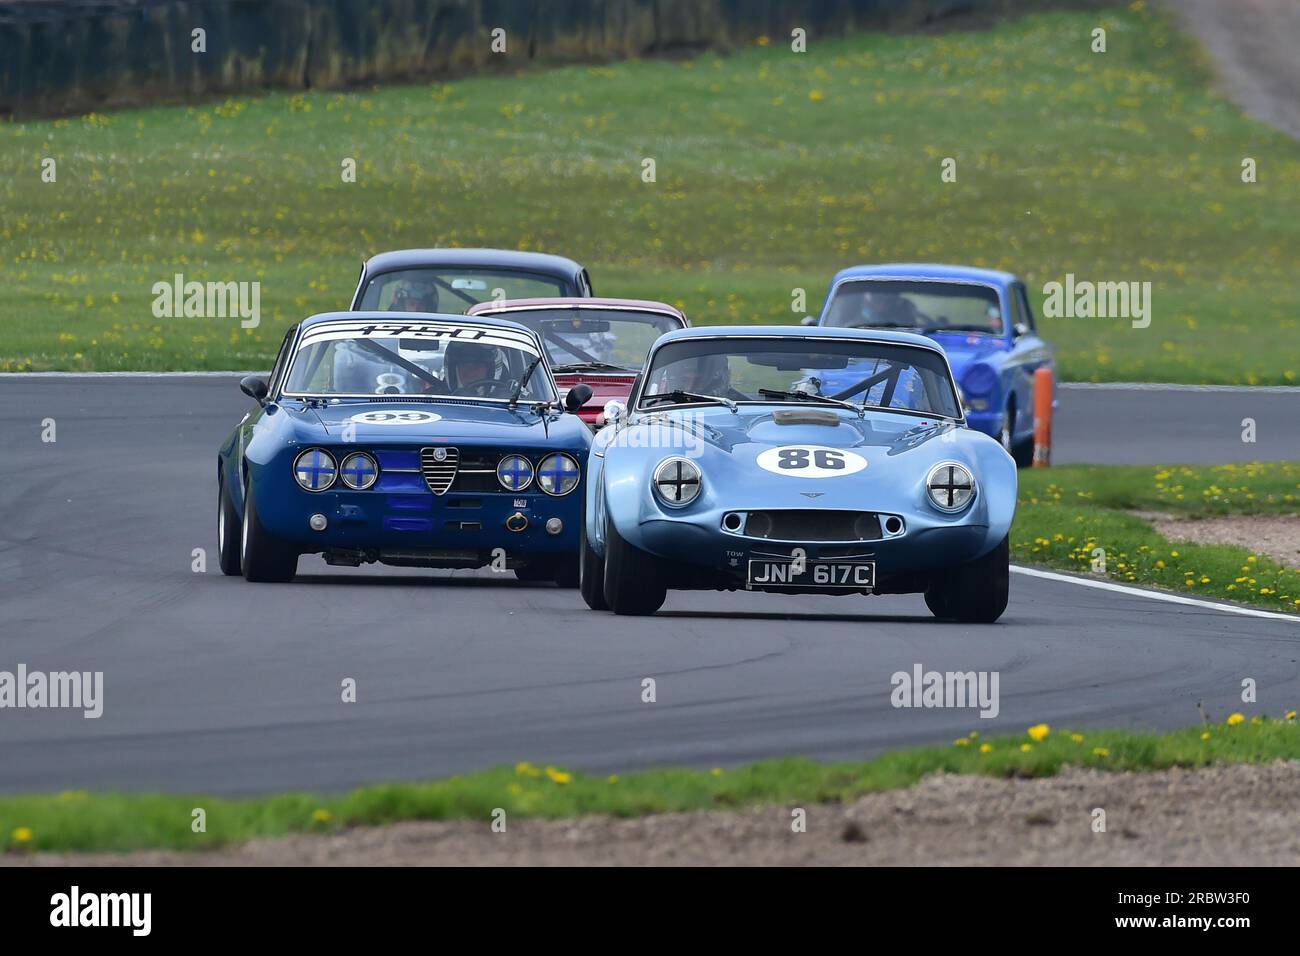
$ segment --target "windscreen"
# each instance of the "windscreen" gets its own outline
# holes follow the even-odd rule
[[[651,346],[663,333],[683,327],[683,322],[674,315],[654,311],[572,307],[549,309],[521,309],[508,311],[501,316],[538,331],[555,372],[588,371],[635,372],[641,370]]]
[[[553,276],[512,270],[442,267],[411,269],[382,273],[373,277],[365,288],[357,311],[384,311],[462,314],[478,303],[505,299],[564,296],[575,293],[563,280]]]
[[[823,325],[854,328],[894,328],[923,332],[946,331],[995,335],[1003,335],[1005,328],[997,290],[977,284],[937,281],[873,280],[848,280],[837,287],[830,302]]]
[[[285,395],[399,395],[510,400],[519,381],[532,369],[518,397],[523,401],[553,401],[557,397],[533,337],[522,330],[446,322],[381,322],[359,320],[322,323],[308,327],[300,338],[284,387]]]
[[[894,409],[955,418],[961,415],[954,386],[944,356],[934,349],[856,339],[811,336],[779,339],[732,337],[684,339],[666,344],[656,352],[637,403],[643,409],[691,403],[699,398],[744,402],[831,404],[826,399],[885,409]]]

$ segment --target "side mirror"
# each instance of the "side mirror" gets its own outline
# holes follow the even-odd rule
[[[268,393],[268,384],[266,379],[258,375],[249,375],[241,379],[239,385],[241,391],[255,400],[260,405],[265,404],[265,400]]]
[[[1031,331],[1028,325],[1021,323],[1016,323],[1013,327],[1013,334],[1015,338],[1019,338],[1029,334]]]
[[[603,413],[606,424],[615,424],[624,418],[627,412],[627,407],[623,402],[616,400],[611,400],[604,405]]]
[[[564,400],[565,409],[570,413],[576,413],[592,398],[593,390],[588,384],[577,384],[568,390]]]
[[[804,316],[800,321],[801,326],[815,326],[817,323],[817,317],[811,316]]]

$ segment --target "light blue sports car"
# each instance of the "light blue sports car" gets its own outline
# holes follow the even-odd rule
[[[589,462],[580,566],[580,591],[590,608],[624,614],[652,614],[661,607],[670,588],[838,594],[922,593],[935,616],[969,622],[995,622],[1006,609],[1009,579],[1008,535],[1017,503],[1016,463],[996,439],[968,427],[948,361],[938,343],[918,334],[873,330],[777,327],[699,327],[670,332],[657,340],[626,406],[612,401],[605,409],[610,426],[596,434]]]

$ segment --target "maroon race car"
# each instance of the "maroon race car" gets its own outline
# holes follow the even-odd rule
[[[658,301],[588,297],[549,297],[482,302],[470,308],[467,314],[507,318],[537,331],[544,342],[557,384],[564,390],[583,383],[592,388],[592,398],[579,410],[580,418],[597,429],[604,424],[603,408],[609,400],[626,401],[651,345],[661,334],[690,325],[684,314],[675,307]]]

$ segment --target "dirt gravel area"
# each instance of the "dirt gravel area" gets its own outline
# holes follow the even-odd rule
[[[806,833],[792,832],[793,807],[762,807],[734,813],[707,811],[627,819],[594,816],[562,821],[507,821],[506,833],[494,833],[487,822],[413,822],[378,828],[360,828],[334,835],[264,839],[210,853],[146,852],[125,855],[43,854],[28,858],[0,857],[5,863],[124,865],[804,865],[1300,865],[1300,761],[1131,774],[1071,770],[1050,779],[1009,779],[937,774],[908,789],[873,794],[846,805],[813,805],[806,808]],[[1094,810],[1105,810],[1105,832],[1093,832]]]
[[[1250,549],[1256,554],[1269,557],[1288,567],[1295,568],[1300,567],[1300,515],[1239,515],[1194,519],[1187,519],[1165,514],[1140,513],[1160,535],[1173,542],[1189,542],[1197,544],[1221,544],[1234,545]]]
[[[1293,0],[1164,0],[1165,4],[1176,11],[1187,28],[1202,41],[1211,56],[1225,92],[1247,113],[1296,137],[1300,137],[1300,41],[1300,4]]]

